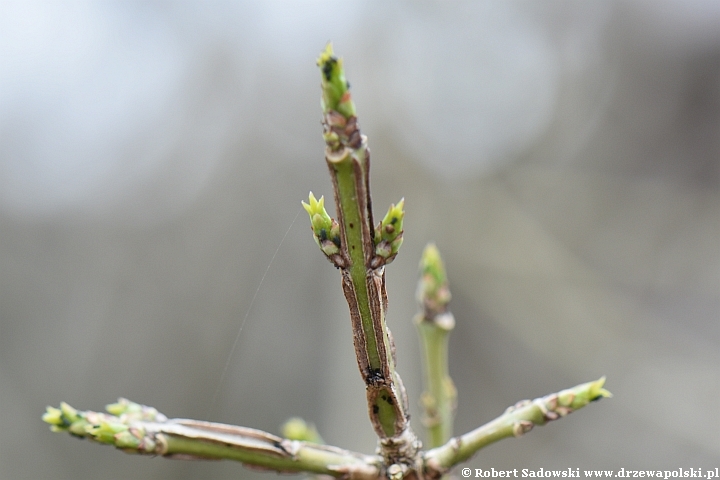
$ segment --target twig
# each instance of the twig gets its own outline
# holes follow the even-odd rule
[[[454,318],[448,307],[451,298],[444,266],[437,248],[434,244],[428,244],[423,252],[420,264],[420,279],[418,285],[417,297],[422,311],[414,318],[421,341],[425,388],[420,400],[424,410],[423,424],[427,428],[430,448],[438,447],[448,441],[452,432],[457,393],[448,368],[448,337],[455,324]]]
[[[376,479],[379,475],[380,457],[364,455],[335,447],[282,438],[260,430],[217,423],[183,419],[168,419],[152,407],[143,406],[120,398],[117,403],[106,406],[109,413],[89,411],[78,411],[64,402],[59,408],[48,407],[43,420],[52,425],[53,431],[66,431],[75,436],[90,439],[100,443],[113,445],[127,453],[157,455],[172,458],[206,460],[228,459],[238,461],[250,467],[288,473],[299,472],[308,472],[352,479]]]
[[[332,180],[336,205],[337,221],[330,218],[324,208],[324,199],[317,200],[310,194],[309,203],[304,205],[310,216],[315,240],[332,263],[341,270],[343,291],[349,306],[357,361],[366,389],[370,420],[380,440],[380,451],[387,465],[397,464],[403,472],[414,467],[420,443],[410,427],[406,392],[395,367],[394,343],[385,319],[387,304],[384,267],[395,258],[402,242],[403,201],[391,206],[388,213],[378,226],[374,227],[369,186],[369,151],[366,137],[360,133],[354,106],[345,78],[341,60],[333,55],[332,47],[329,43],[317,62],[322,74],[322,99],[324,136],[326,143],[326,159]]]
[[[429,478],[438,478],[459,463],[467,460],[485,446],[507,437],[519,437],[528,432],[535,426],[540,426],[563,417],[593,401],[612,396],[610,392],[604,389],[605,376],[595,381],[587,383],[533,400],[522,401],[508,408],[504,414],[492,421],[459,437],[454,438],[442,446],[425,452],[424,457],[425,471]]]
[[[305,472],[359,480],[437,479],[487,445],[506,437],[522,435],[534,427],[562,417],[611,393],[603,388],[604,378],[531,401],[520,402],[493,421],[462,436],[450,439],[456,394],[448,373],[447,337],[455,321],[447,307],[450,297],[444,268],[434,245],[426,248],[421,265],[422,274],[418,295],[423,310],[416,318],[423,346],[426,377],[426,392],[423,396],[426,424],[430,431],[430,450],[423,452],[419,440],[410,427],[406,392],[395,368],[395,346],[385,320],[387,297],[385,286],[385,266],[395,258],[403,240],[404,200],[390,207],[383,220],[374,227],[369,188],[369,153],[366,137],[361,135],[340,59],[336,58],[329,44],[318,60],[322,73],[322,103],[326,161],[332,178],[338,221],[332,219],[325,209],[323,196],[318,201],[311,192],[308,204],[302,203],[309,214],[315,240],[326,257],[341,271],[343,291],[349,306],[357,361],[366,388],[370,420],[379,439],[378,455],[364,455],[324,444],[314,427],[296,419],[285,424],[283,438],[255,429],[194,420],[168,419],[155,409],[122,399],[106,407],[109,413],[76,410],[64,402],[59,408],[48,407],[43,419],[53,430],[115,446],[125,452],[188,459],[232,459],[251,467],[279,472]]]

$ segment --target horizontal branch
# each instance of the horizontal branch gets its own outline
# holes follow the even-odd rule
[[[78,411],[63,402],[59,408],[48,407],[43,420],[52,425],[53,431],[66,431],[72,435],[115,446],[127,453],[158,455],[171,458],[194,459],[226,459],[238,461],[250,467],[285,473],[307,472],[351,479],[375,479],[379,477],[381,458],[352,452],[335,447],[294,440],[284,439],[260,430],[209,422],[181,419],[168,419],[152,407],[146,407],[121,398],[117,403],[106,406],[109,413],[89,411]]]
[[[393,475],[391,469],[399,465],[387,466],[381,456],[366,455],[330,446],[283,438],[255,429],[210,422],[182,419],[169,419],[155,409],[122,399],[117,403],[106,406],[108,413],[77,410],[63,402],[59,408],[48,407],[43,419],[56,432],[67,432],[72,435],[111,445],[128,453],[156,455],[172,458],[207,460],[228,459],[238,461],[250,467],[285,473],[303,472],[328,475],[350,480],[371,480]],[[443,446],[419,453],[422,471],[418,478],[438,479],[456,465],[467,460],[485,446],[511,436],[519,437],[534,427],[565,416],[592,402],[611,395],[603,386],[605,381],[604,376],[595,382],[590,382],[537,399],[518,402],[498,418],[462,436],[453,438]],[[402,478],[408,471],[396,476]]]
[[[492,421],[459,437],[453,438],[443,446],[424,452],[424,469],[428,478],[438,478],[445,474],[454,466],[472,457],[476,452],[490,444],[511,436],[519,437],[528,432],[536,425],[540,426],[569,414],[593,401],[612,395],[603,388],[605,376],[596,381],[585,383],[569,389],[530,401],[524,400],[508,408],[504,414]]]

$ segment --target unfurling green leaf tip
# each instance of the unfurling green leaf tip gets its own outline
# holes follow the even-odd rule
[[[583,407],[594,401],[600,400],[602,398],[612,397],[611,392],[603,388],[606,378],[605,376],[595,381],[586,383],[570,389],[561,391],[557,394],[558,406],[565,407],[575,410]]]
[[[346,119],[356,115],[355,106],[352,100],[349,90],[349,85],[345,78],[342,59],[335,58],[331,42],[328,43],[325,50],[321,54],[317,61],[317,65],[320,67],[322,74],[321,87],[322,85],[322,95],[321,106],[324,113],[326,114],[331,111],[335,111],[339,113]]]
[[[48,406],[44,415],[42,416],[42,420],[50,425],[53,432],[63,432],[68,431],[72,434],[80,436],[84,436],[87,422],[82,414],[66,403],[62,402],[59,409]]]
[[[67,403],[62,402],[59,409],[49,406],[46,408],[46,412],[42,417],[43,421],[51,425],[51,429],[57,432],[66,430],[81,419],[81,418],[77,411]]]
[[[315,241],[324,253],[329,257],[338,254],[340,250],[340,228],[338,223],[329,216],[324,206],[324,198],[322,195],[319,200],[315,198],[314,194],[310,191],[309,198],[309,203],[301,202],[304,208],[310,217],[312,230]]]
[[[63,418],[61,410],[50,406],[48,406],[44,415],[43,413],[42,420],[45,422],[53,426],[67,426]]]
[[[142,411],[142,405],[132,402],[124,398],[119,398],[116,403],[106,405],[106,411],[113,415],[118,416],[125,414],[140,414]]]
[[[290,440],[304,441],[319,444],[325,444],[322,438],[319,434],[315,426],[298,417],[293,417],[286,421],[281,428],[281,432],[284,437]]]
[[[134,420],[153,421],[162,421],[165,417],[154,408],[136,403],[124,398],[119,398],[117,402],[112,404],[106,405],[106,411],[115,416],[121,417],[122,421]]]
[[[313,230],[318,232],[323,229],[330,230],[332,221],[331,217],[328,214],[324,206],[324,196],[321,196],[319,200],[315,198],[314,194],[310,191],[309,196],[309,203],[301,202],[305,210],[309,214]]]
[[[61,402],[60,409],[64,418],[69,422],[72,423],[78,420],[80,417],[77,410],[65,402]]]
[[[429,313],[437,314],[446,309],[451,297],[444,265],[439,252],[435,244],[431,243],[424,248],[420,263],[420,268],[421,278],[419,282],[417,296],[419,301]]]
[[[104,421],[100,421],[100,423],[93,425],[89,425],[85,427],[85,431],[97,441],[102,443],[111,444],[115,444],[115,435],[127,431],[129,427],[123,423]]]
[[[588,393],[589,401],[596,401],[602,398],[609,398],[613,396],[611,392],[603,388],[607,377],[603,376],[601,378],[593,382],[590,382],[590,387]]]

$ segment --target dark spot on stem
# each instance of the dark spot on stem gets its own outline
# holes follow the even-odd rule
[[[321,242],[327,240],[327,232],[324,228],[320,230],[320,234],[318,236],[321,241]]]
[[[333,66],[337,63],[337,58],[335,57],[330,57],[324,64],[322,68],[322,71],[325,77],[326,81],[330,82],[331,78]]]
[[[366,384],[370,385],[371,384],[378,384],[383,382],[384,378],[380,369],[371,369],[367,372],[366,379]]]
[[[372,409],[374,414],[378,414],[379,412],[379,407],[377,405],[373,405]]]
[[[397,217],[393,217],[390,223],[393,225],[397,222],[398,218],[397,220]]]
[[[349,223],[349,228],[354,228],[354,227],[353,223]]]

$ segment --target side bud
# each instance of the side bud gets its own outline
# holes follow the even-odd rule
[[[342,267],[345,263],[340,253],[341,240],[340,239],[340,228],[338,223],[329,216],[324,206],[324,198],[322,195],[319,200],[315,198],[314,194],[310,191],[309,198],[309,203],[302,202],[303,207],[309,215],[314,239],[317,244],[330,261],[338,267]]]
[[[293,417],[286,421],[281,427],[281,432],[284,437],[290,440],[304,441],[319,444],[324,444],[324,441],[313,424],[307,422],[301,418],[297,417]]]
[[[115,416],[119,417],[122,422],[126,422],[136,420],[155,422],[163,422],[167,420],[166,416],[159,412],[155,408],[136,403],[124,398],[119,398],[116,403],[106,405],[106,411]]]
[[[111,444],[115,444],[115,435],[129,431],[129,427],[122,423],[103,420],[99,423],[85,426],[85,432],[95,440],[101,443]]]
[[[403,241],[404,197],[396,205],[392,204],[384,218],[375,229],[374,235],[375,251],[375,256],[371,261],[370,268],[378,268],[392,262],[396,256]]]

